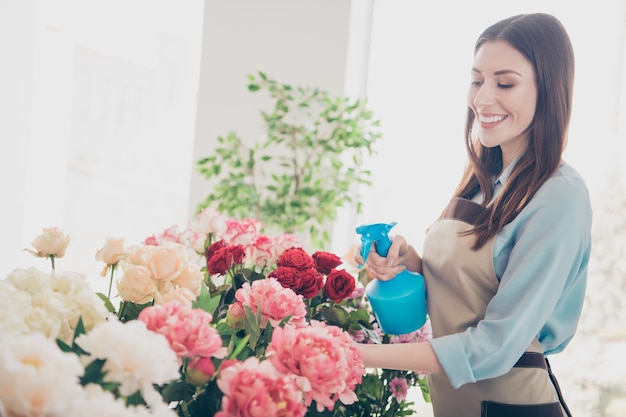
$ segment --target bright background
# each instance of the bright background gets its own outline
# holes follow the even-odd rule
[[[608,193],[614,200],[625,199],[617,187],[625,179],[626,115],[626,0],[575,2],[562,0],[417,2],[408,0],[263,0],[0,0],[0,232],[0,273],[2,277],[19,267],[47,268],[46,262],[21,251],[46,227],[58,226],[72,237],[66,256],[56,262],[60,269],[84,272],[99,291],[107,287],[94,256],[108,236],[124,237],[131,244],[173,225],[185,225],[208,190],[193,164],[211,150],[215,137],[233,129],[251,141],[260,134],[259,108],[268,102],[245,91],[245,75],[262,69],[286,82],[320,86],[335,94],[367,96],[371,107],[382,121],[384,137],[371,167],[376,173],[374,184],[366,193],[365,212],[358,216],[348,207],[334,226],[333,252],[342,253],[356,240],[353,227],[364,222],[398,221],[394,232],[404,234],[419,248],[425,228],[435,219],[459,179],[465,156],[462,136],[473,43],[485,26],[512,14],[540,11],[554,14],[566,25],[574,45],[577,62],[573,121],[566,157],[586,178],[595,204],[600,204]],[[574,391],[593,378],[583,369],[568,376],[579,405],[576,416],[597,416],[598,391]],[[563,372],[582,365],[565,361]]]

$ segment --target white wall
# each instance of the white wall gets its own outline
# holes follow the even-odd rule
[[[186,224],[189,198],[190,162],[192,158],[203,5],[202,0],[175,1],[171,0],[1,0],[0,8],[0,190],[2,197],[0,208],[0,273],[4,276],[15,268],[32,266],[48,268],[48,263],[22,251],[46,227],[57,226],[70,235],[71,242],[65,257],[57,261],[57,268],[85,273],[100,289],[107,285],[98,275],[102,267],[95,260],[95,254],[109,236],[125,237],[129,243],[135,243],[174,224]]]

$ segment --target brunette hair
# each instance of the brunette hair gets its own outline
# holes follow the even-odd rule
[[[483,191],[485,210],[477,219],[471,232],[475,235],[474,249],[480,248],[518,215],[545,181],[554,173],[561,163],[561,157],[567,141],[567,132],[571,115],[574,74],[574,53],[568,34],[559,20],[548,14],[537,13],[518,15],[502,20],[487,28],[480,36],[475,45],[475,53],[488,41],[504,40],[517,50],[531,63],[535,72],[537,91],[536,111],[528,131],[528,144],[515,166],[501,194],[490,204],[485,204],[492,199],[492,176],[499,174],[502,169],[501,147],[486,148],[471,133],[476,118],[472,110],[468,107],[465,129],[465,140],[469,161],[462,178],[454,194],[457,197],[471,197],[479,188]]]

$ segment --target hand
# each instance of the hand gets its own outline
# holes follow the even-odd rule
[[[392,238],[392,243],[386,257],[382,257],[376,252],[375,243],[373,243],[367,258],[366,262],[360,254],[361,246],[357,247],[354,255],[354,259],[360,266],[365,263],[371,275],[382,281],[386,281],[392,279],[399,273],[406,269],[406,267],[403,262],[404,260],[403,254],[407,252],[408,245],[404,237],[398,235]]]

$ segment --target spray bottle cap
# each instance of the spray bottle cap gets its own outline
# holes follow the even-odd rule
[[[361,235],[361,245],[360,256],[366,261],[371,249],[372,243],[376,242],[376,250],[379,255],[386,257],[389,249],[392,243],[392,241],[388,234],[391,229],[398,223],[396,222],[392,222],[390,223],[377,223],[366,225],[362,225],[356,228],[356,233]]]

